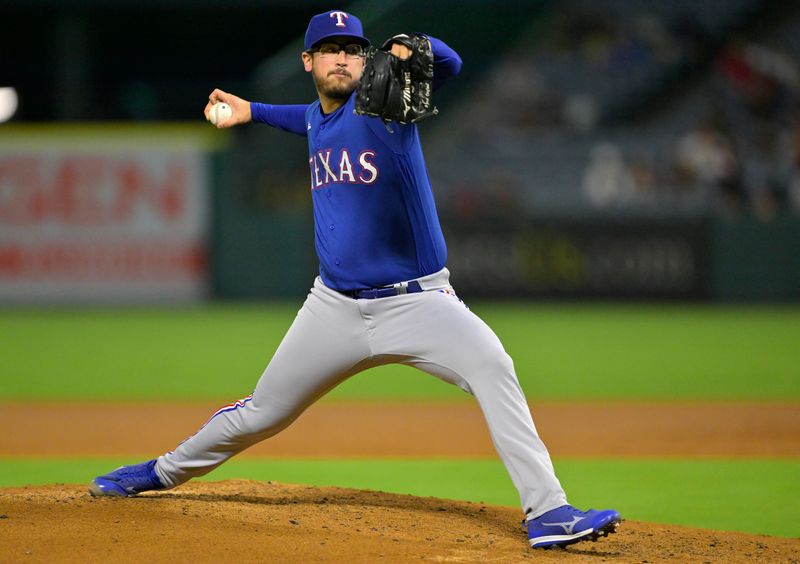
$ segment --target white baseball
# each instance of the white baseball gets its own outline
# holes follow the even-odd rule
[[[215,103],[210,109],[208,119],[212,125],[217,125],[217,123],[222,123],[229,119],[232,115],[232,111],[229,105],[224,103]]]

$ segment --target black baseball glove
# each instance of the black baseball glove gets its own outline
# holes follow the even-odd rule
[[[432,102],[433,78],[433,52],[428,38],[418,34],[410,36],[403,34],[392,37],[386,41],[380,49],[370,48],[367,52],[364,70],[357,89],[355,108],[355,113],[379,117],[387,123],[393,121],[403,124],[414,123],[438,113]],[[400,59],[389,52],[393,43],[401,43],[413,51],[407,59]]]

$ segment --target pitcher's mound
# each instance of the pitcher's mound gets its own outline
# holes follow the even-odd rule
[[[292,562],[326,561],[347,562],[406,562],[423,560],[457,562],[506,562],[530,559],[587,562],[618,561],[635,562],[677,561],[682,562],[785,561],[800,560],[800,540],[751,535],[624,521],[617,533],[594,543],[578,543],[566,549],[530,550],[518,510],[474,503],[327,487],[316,487],[247,481],[193,482],[168,492],[154,492],[134,498],[115,499],[90,497],[84,486],[44,486],[0,490],[0,555],[12,562],[118,561],[225,562],[237,561]]]

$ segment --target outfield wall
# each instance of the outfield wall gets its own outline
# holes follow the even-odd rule
[[[302,155],[304,138],[281,139],[273,155],[281,164],[253,158],[244,131],[234,134],[225,152],[220,151],[230,135],[204,125],[104,125],[88,126],[5,126],[0,132],[0,303],[173,303],[202,301],[211,298],[302,298],[316,273],[307,171],[286,155],[291,151]],[[457,290],[468,297],[659,299],[664,300],[800,300],[800,218],[784,216],[765,222],[746,217],[735,220],[706,217],[605,217],[572,218],[442,218],[449,249],[449,264]]]
[[[800,218],[786,216],[767,222],[745,217],[734,220],[707,216],[694,218],[584,217],[577,219],[528,218],[517,221],[478,220],[474,221],[444,221],[449,251],[449,263],[461,292],[481,297],[583,298],[713,300],[800,300]]]

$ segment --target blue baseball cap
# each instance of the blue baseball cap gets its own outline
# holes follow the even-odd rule
[[[361,22],[357,17],[341,10],[332,10],[327,12],[313,16],[310,21],[305,36],[305,50],[310,49],[325,39],[330,37],[341,36],[351,37],[358,40],[358,43],[366,46],[371,43],[363,34],[363,30]]]

